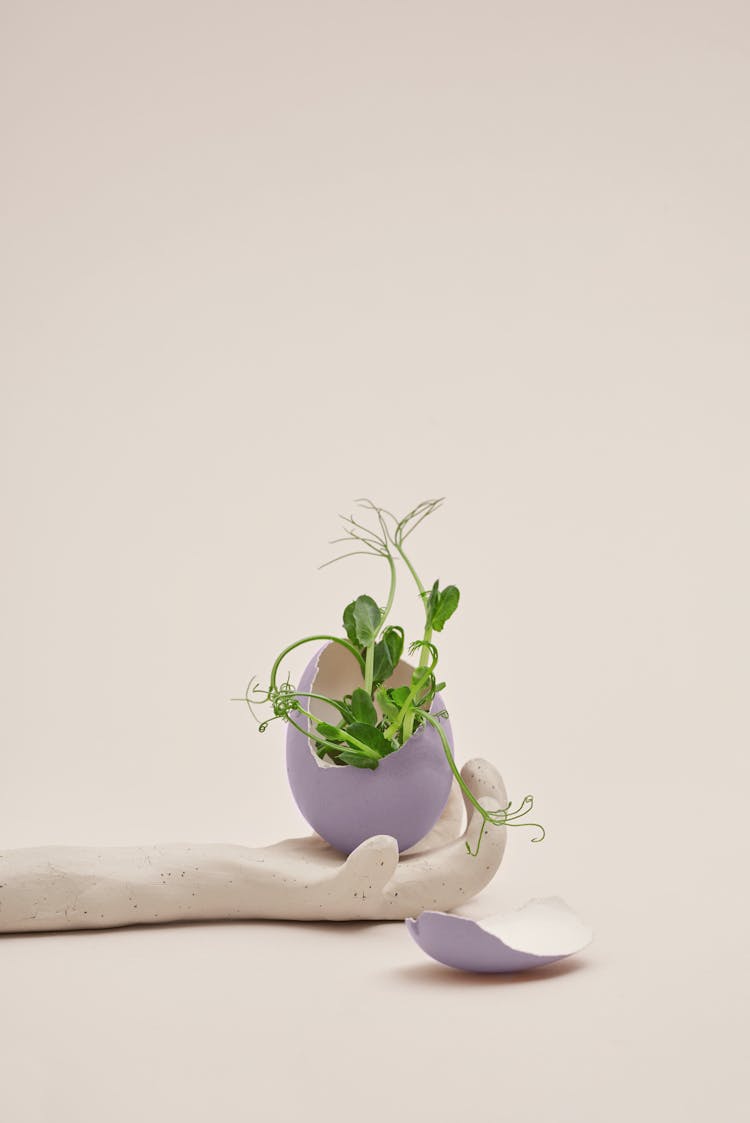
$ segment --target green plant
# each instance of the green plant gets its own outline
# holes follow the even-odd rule
[[[460,776],[439,718],[447,716],[447,711],[430,712],[436,695],[446,687],[437,677],[439,655],[433,634],[441,632],[460,604],[460,591],[454,584],[441,587],[438,579],[426,588],[406,551],[405,542],[417,527],[443,503],[443,499],[425,500],[401,518],[365,499],[356,501],[369,516],[371,525],[351,515],[343,517],[344,535],[332,542],[353,546],[324,564],[321,568],[347,557],[364,554],[382,557],[388,566],[389,586],[386,603],[381,608],[373,597],[363,593],[344,608],[342,618],[344,635],[317,634],[294,641],[280,652],[271,669],[268,685],[263,688],[251,679],[243,698],[263,733],[276,718],[292,724],[311,739],[319,756],[337,765],[375,770],[383,758],[399,750],[426,722],[437,730],[447,759],[462,792],[488,825],[521,825],[537,827],[542,833],[532,841],[541,841],[545,830],[537,823],[518,823],[533,807],[533,796],[526,796],[514,811],[511,803],[498,811],[489,811],[478,802]],[[281,664],[292,651],[309,642],[332,641],[348,650],[360,667],[363,684],[341,698],[297,691],[288,678],[280,680]],[[425,613],[423,635],[408,646],[408,654],[420,656],[408,685],[394,687],[386,685],[402,657],[405,644],[404,628],[388,622],[397,589],[397,563],[402,561],[416,585]],[[328,703],[340,717],[336,723],[317,718],[308,707],[312,699]],[[270,706],[271,715],[259,720],[253,706]],[[302,728],[297,718],[308,718],[309,729]]]

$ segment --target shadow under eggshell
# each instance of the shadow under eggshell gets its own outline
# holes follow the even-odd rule
[[[290,724],[287,729],[286,758],[289,785],[298,807],[310,826],[334,848],[348,855],[365,840],[376,835],[392,835],[402,852],[419,842],[434,827],[448,799],[454,777],[436,729],[424,723],[400,750],[382,759],[376,770],[360,769],[350,766],[338,766],[318,758],[307,735]],[[328,643],[318,651],[302,673],[297,688],[300,693],[317,692],[340,698],[362,682],[359,668],[352,656],[339,645]],[[387,685],[401,685],[409,682],[412,668],[402,661]],[[324,703],[312,701],[309,708],[317,717],[335,721],[338,715]],[[439,719],[452,752],[453,738],[447,717]],[[431,712],[437,713],[445,708],[441,696],[435,696]],[[298,724],[308,729],[309,721],[303,717]]]
[[[486,918],[480,921],[454,914],[434,911],[425,911],[416,918],[408,918],[405,923],[412,938],[427,955],[444,965],[469,972],[482,973],[508,973],[527,970],[553,963],[576,953],[588,945],[593,937],[591,931],[560,898],[534,899],[516,910]]]

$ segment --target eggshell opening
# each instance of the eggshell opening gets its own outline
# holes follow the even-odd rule
[[[347,765],[336,765],[319,757],[308,734],[308,719],[300,714],[297,728],[291,724],[287,727],[286,761],[290,788],[301,813],[316,832],[338,850],[348,854],[367,838],[386,834],[396,839],[400,852],[410,848],[424,838],[434,826],[446,804],[454,778],[437,729],[425,722],[401,748],[380,760],[376,769],[362,769]],[[358,661],[340,644],[329,643],[314,655],[298,680],[298,693],[319,693],[341,698],[363,683]],[[339,713],[326,703],[308,699],[311,714],[337,723]],[[413,667],[401,661],[387,685],[407,685],[410,681]],[[446,717],[438,718],[451,752],[453,744],[450,723]],[[433,701],[432,712],[438,714],[446,708],[439,694]]]
[[[331,643],[318,652],[314,661],[314,673],[309,689],[311,693],[317,693],[340,699],[363,685],[360,666],[347,649],[336,643]],[[333,706],[316,699],[309,699],[307,708],[319,719],[336,725],[342,716]],[[401,660],[384,685],[390,688],[409,685],[414,667]],[[315,750],[314,742],[309,740],[310,750],[318,766],[324,768],[341,768],[330,760],[321,758]],[[382,711],[376,700],[375,707],[378,717],[382,718]],[[423,732],[423,726],[413,734],[412,740]],[[309,721],[299,723],[309,727]]]

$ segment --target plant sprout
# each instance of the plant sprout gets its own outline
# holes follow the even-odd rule
[[[437,674],[439,655],[434,639],[459,607],[460,591],[454,584],[441,587],[437,579],[428,587],[422,582],[404,546],[413,531],[444,502],[442,498],[424,501],[400,518],[366,498],[355,501],[365,514],[342,516],[343,534],[330,543],[350,547],[323,564],[320,569],[351,556],[369,555],[384,559],[388,567],[389,587],[385,605],[381,606],[369,594],[360,595],[343,609],[342,620],[345,635],[317,634],[298,639],[283,649],[272,666],[267,687],[250,680],[242,699],[263,731],[277,718],[294,726],[311,740],[319,757],[337,765],[375,770],[383,758],[401,749],[423,724],[432,724],[439,736],[448,762],[462,793],[484,820],[475,851],[465,844],[473,857],[478,853],[485,826],[532,826],[542,832],[531,841],[541,841],[546,833],[540,824],[520,821],[533,809],[533,797],[527,794],[514,811],[511,803],[496,811],[486,810],[468,788],[456,765],[440,719],[448,716],[446,711],[430,712],[435,696],[446,687]],[[290,653],[304,644],[325,641],[335,643],[346,649],[358,663],[363,683],[341,699],[296,690],[288,677],[280,679],[281,665]],[[416,585],[425,613],[423,635],[408,646],[409,655],[419,655],[408,685],[389,688],[387,684],[403,655],[405,644],[404,628],[388,622],[396,596],[398,562],[402,562]],[[329,704],[339,717],[336,723],[318,718],[309,707],[314,700]],[[270,715],[259,719],[255,707],[270,707]],[[310,726],[306,729],[299,723],[306,718]]]

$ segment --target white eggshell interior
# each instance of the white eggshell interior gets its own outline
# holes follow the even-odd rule
[[[540,899],[532,899],[518,909],[476,920],[477,925],[489,934],[499,939],[509,948],[537,956],[568,955],[581,950],[591,942],[592,932],[559,896]]]
[[[317,669],[310,688],[310,693],[316,693],[339,699],[363,686],[361,671],[354,657],[342,645],[330,642],[321,652],[318,659]],[[317,699],[309,699],[309,708],[316,718],[337,725],[341,715],[334,707]],[[410,685],[413,667],[402,660],[384,685],[394,687]],[[319,757],[310,741],[311,752],[321,767],[338,767],[330,761]],[[383,715],[376,701],[375,706],[379,719]]]

